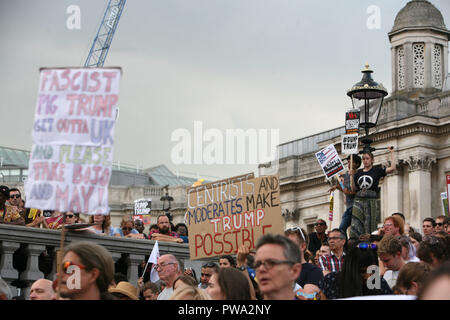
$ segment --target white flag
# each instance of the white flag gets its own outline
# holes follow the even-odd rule
[[[157,265],[158,259],[160,256],[159,250],[158,241],[156,241],[153,248],[150,256],[147,263],[153,263],[150,275],[150,280],[151,282],[155,282],[159,280],[159,276],[157,270],[156,272],[155,266]]]

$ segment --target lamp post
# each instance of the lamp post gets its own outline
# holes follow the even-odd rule
[[[366,62],[365,68],[361,71],[363,74],[362,80],[354,85],[346,94],[351,98],[354,109],[361,109],[361,117],[359,127],[364,128],[365,130],[365,136],[362,140],[363,145],[364,143],[363,151],[373,151],[376,149],[370,146],[374,140],[369,138],[369,129],[376,126],[383,101],[384,98],[388,93],[382,84],[375,82],[372,78],[371,74],[373,71],[369,69],[369,66]]]
[[[170,212],[171,207],[171,203],[174,199],[173,197],[169,196],[168,191],[168,186],[163,187],[163,188],[165,191],[165,195],[160,198],[160,202],[161,200],[163,203],[163,212],[165,212],[165,214],[169,219],[170,223],[171,222],[173,218]]]

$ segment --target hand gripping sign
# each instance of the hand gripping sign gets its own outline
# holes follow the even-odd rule
[[[29,164],[29,172],[25,187],[27,206],[44,210],[70,211],[89,214],[108,214],[108,186],[110,179],[113,154],[114,132],[121,68],[58,68],[52,69],[42,68],[40,72],[40,80],[32,136],[33,144]]]

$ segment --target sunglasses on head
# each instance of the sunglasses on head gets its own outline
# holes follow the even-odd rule
[[[11,200],[12,199],[16,198],[17,199],[21,198],[21,195],[19,194],[12,194],[14,195],[10,195]]]
[[[80,269],[84,269],[86,268],[85,266],[81,264],[77,264],[71,261],[66,261],[62,263],[62,270],[64,273],[68,273],[68,268],[73,265],[74,266],[76,266],[80,268]]]
[[[305,241],[305,237],[303,232],[301,228],[297,226],[298,227],[292,227],[285,230],[285,232],[299,232],[301,235],[304,241]]]
[[[360,243],[359,243],[357,247],[360,249],[364,249],[364,250],[369,248],[374,250],[378,248],[377,247],[376,244],[373,243],[371,244],[364,242]]]

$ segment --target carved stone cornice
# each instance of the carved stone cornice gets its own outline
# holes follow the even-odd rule
[[[288,221],[294,220],[298,220],[299,214],[300,214],[300,210],[298,209],[293,210],[287,209],[283,209],[282,211],[282,215],[285,220]]]
[[[326,185],[328,184],[327,179],[323,176],[318,177],[295,181],[292,180],[283,182],[283,179],[281,179],[280,184],[280,192],[296,191],[307,188],[320,185]]]
[[[402,161],[408,165],[408,170],[409,172],[420,171],[426,171],[431,172],[433,163],[436,163],[436,157],[432,157],[428,156],[419,155],[417,156],[410,156],[406,159],[402,159],[404,160]]]
[[[374,142],[379,142],[392,139],[410,135],[417,134],[425,134],[435,136],[445,135],[450,133],[450,124],[440,125],[436,125],[436,126],[428,124],[415,122],[415,123],[410,124],[403,127],[387,128],[386,131],[378,132],[374,132],[370,133]]]

